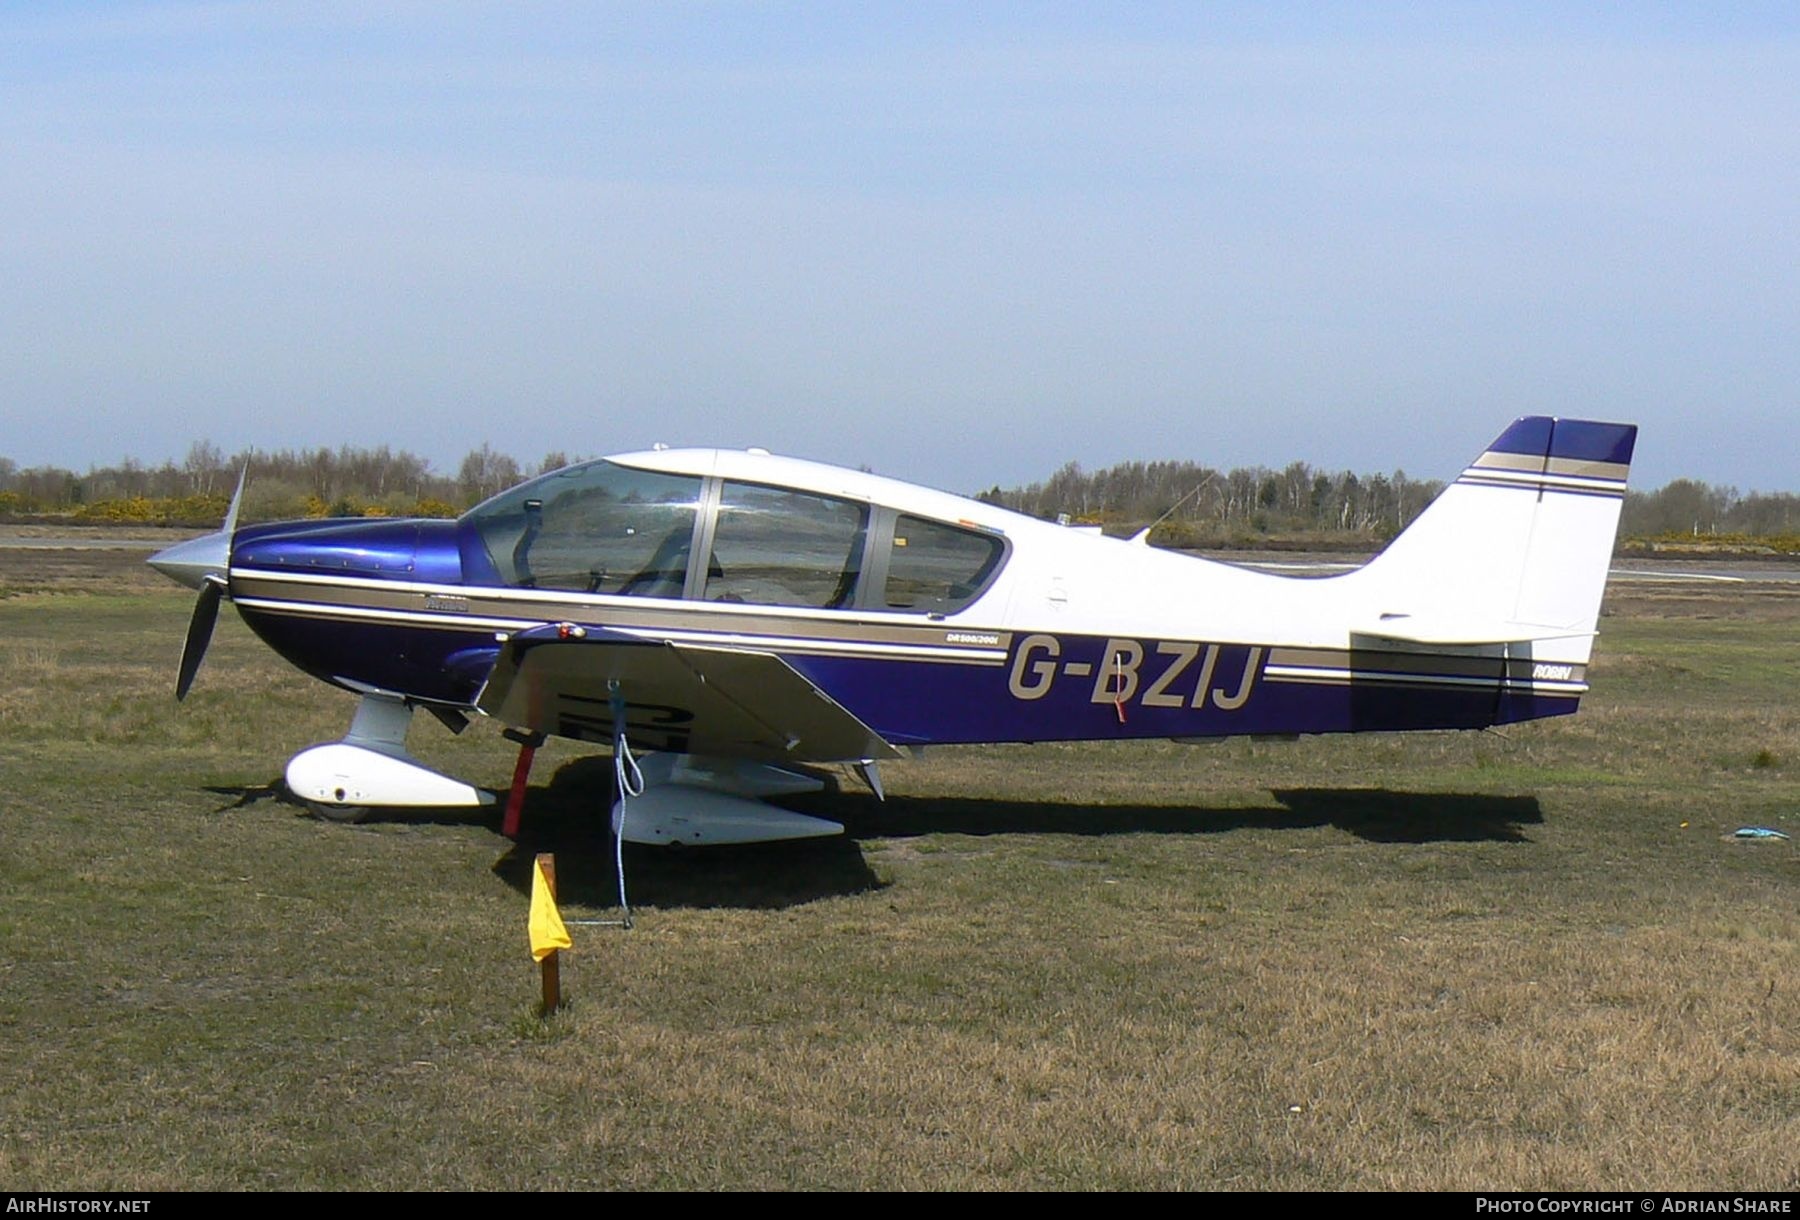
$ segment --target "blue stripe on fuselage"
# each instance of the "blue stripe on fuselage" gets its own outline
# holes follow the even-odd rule
[[[1157,643],[1132,641],[1148,655],[1139,660],[1135,679],[1101,672],[1108,650],[1123,641],[1062,635],[1057,656],[1017,651],[1006,669],[853,658],[793,656],[790,663],[878,733],[898,745],[1380,731],[1431,728],[1472,728],[1574,712],[1580,696],[1501,686],[1498,665],[1491,681],[1394,684],[1371,674],[1330,684],[1270,681],[1262,673],[1268,650],[1245,645],[1193,645],[1193,657],[1157,653]],[[1036,688],[1050,664],[1058,667],[1040,694]]]
[[[1261,646],[1019,633],[1005,665],[794,653],[771,649],[885,739],[900,745],[1309,733],[1436,728],[1471,728],[1573,712],[1579,694],[1502,686],[1499,661],[1488,680],[1465,673],[1434,681],[1428,673],[1410,675],[1403,685],[1383,678],[1379,658],[1349,659],[1339,682],[1271,680],[1265,672],[1270,650]],[[302,670],[327,681],[341,679],[437,702],[469,704],[477,695],[497,652],[492,631],[348,620],[239,607],[247,623],[275,650]]]
[[[256,634],[277,653],[301,670],[330,683],[339,678],[429,701],[470,704],[486,678],[495,651],[493,630],[449,630],[394,623],[349,621],[307,615],[275,613],[239,605],[240,615]],[[477,662],[482,653],[490,654],[485,667]]]

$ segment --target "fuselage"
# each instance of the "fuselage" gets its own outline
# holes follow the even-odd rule
[[[451,520],[334,520],[242,527],[230,548],[229,596],[253,630],[296,667],[341,687],[459,708],[474,707],[507,635],[559,622],[658,641],[771,652],[893,745],[1477,727],[1574,711],[1584,687],[1589,638],[1579,633],[1530,645],[1385,638],[1375,626],[1411,611],[1392,583],[1363,570],[1323,579],[1266,574],[1042,522],[1000,508],[876,476],[752,452],[684,450],[631,454],[543,476]],[[632,708],[633,736],[649,748],[682,749],[679,708]],[[588,736],[578,716],[563,731]]]

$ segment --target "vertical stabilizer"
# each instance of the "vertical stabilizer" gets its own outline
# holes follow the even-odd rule
[[[1357,574],[1375,600],[1378,621],[1401,637],[1462,642],[1589,637],[1595,631],[1636,436],[1635,425],[1527,416],[1514,422],[1381,554]]]

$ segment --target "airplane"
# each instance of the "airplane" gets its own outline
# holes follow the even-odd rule
[[[1516,419],[1384,550],[1361,568],[1324,578],[1268,573],[1149,546],[1146,537],[1109,538],[925,487],[758,450],[657,448],[578,463],[519,484],[451,520],[339,519],[238,526],[242,479],[221,531],[162,550],[148,562],[199,593],[180,664],[176,697],[188,694],[224,598],[273,650],[306,673],[361,696],[345,738],[301,751],[285,768],[288,789],[323,815],[349,819],[373,807],[491,805],[495,794],[433,770],[406,752],[406,736],[418,708],[459,732],[474,716],[495,719],[521,747],[503,825],[514,835],[532,753],[549,735],[612,744],[621,794],[612,816],[621,843],[741,843],[842,833],[841,824],[779,808],[762,798],[821,788],[814,764],[852,764],[880,797],[880,764],[938,745],[1480,728],[1576,712],[1582,694],[1636,433],[1635,425],[1535,416]]]

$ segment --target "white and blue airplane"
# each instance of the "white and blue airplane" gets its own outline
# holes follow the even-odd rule
[[[225,597],[260,638],[303,671],[362,697],[346,738],[302,751],[286,767],[291,792],[329,816],[388,806],[477,806],[495,795],[427,768],[406,751],[408,727],[420,707],[458,731],[473,715],[497,719],[523,744],[507,825],[514,828],[531,750],[548,735],[613,743],[635,799],[623,839],[654,843],[742,842],[839,833],[838,824],[782,810],[760,799],[819,787],[805,764],[853,763],[879,794],[878,764],[932,745],[1477,728],[1575,712],[1582,694],[1637,428],[1622,424],[1528,416],[1513,423],[1384,551],[1359,569],[1324,578],[1272,574],[1100,536],[907,483],[753,450],[659,449],[581,463],[532,479],[451,520],[330,520],[237,527],[235,500],[223,531],[163,550],[149,562],[199,592],[176,692],[187,694]]]

